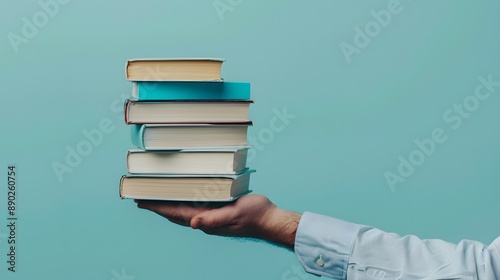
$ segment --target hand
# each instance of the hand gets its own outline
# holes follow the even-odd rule
[[[150,210],[166,218],[170,221],[185,226],[190,226],[194,229],[199,229],[208,234],[239,237],[250,237],[263,239],[293,248],[295,239],[295,235],[301,215],[280,209],[264,196],[258,195],[246,195],[231,203],[211,203],[204,206],[198,206],[194,203],[178,202],[135,200],[138,204],[139,208]]]

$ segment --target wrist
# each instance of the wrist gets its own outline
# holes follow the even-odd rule
[[[281,209],[273,205],[263,216],[261,220],[260,231],[258,238],[260,238],[280,245],[285,246],[293,250],[295,242],[295,237],[299,222],[301,218],[301,214]]]

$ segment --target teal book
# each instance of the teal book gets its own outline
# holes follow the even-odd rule
[[[250,83],[246,82],[134,82],[132,94],[133,98],[140,100],[224,100],[246,100],[250,99]]]
[[[133,144],[137,147],[144,150],[170,150],[191,149],[241,147],[247,147],[247,131],[252,122],[246,123],[205,124],[148,124],[138,125],[140,124],[131,125],[131,139]]]

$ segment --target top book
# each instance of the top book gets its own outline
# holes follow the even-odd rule
[[[133,59],[127,60],[126,67],[126,78],[131,81],[207,81],[222,82],[221,73],[221,66],[225,59],[213,58],[162,58],[158,59]]]

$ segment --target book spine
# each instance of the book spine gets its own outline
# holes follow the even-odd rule
[[[134,102],[128,99],[124,102],[124,120],[127,125],[130,124],[129,117],[129,113],[130,103],[132,102]]]
[[[119,195],[121,199],[124,199],[125,198],[123,194],[123,182],[126,177],[127,176],[123,175],[120,180],[119,189]]]
[[[130,158],[131,153],[130,149],[129,152],[128,150],[125,158],[126,160],[126,168],[128,173],[130,173],[129,156]]]
[[[144,141],[144,137],[145,125],[131,125],[131,140],[133,144],[137,147],[141,149],[145,149]]]
[[[125,70],[125,75],[127,80],[130,80],[129,77],[128,69],[130,64],[130,60],[128,60],[126,61]]]

